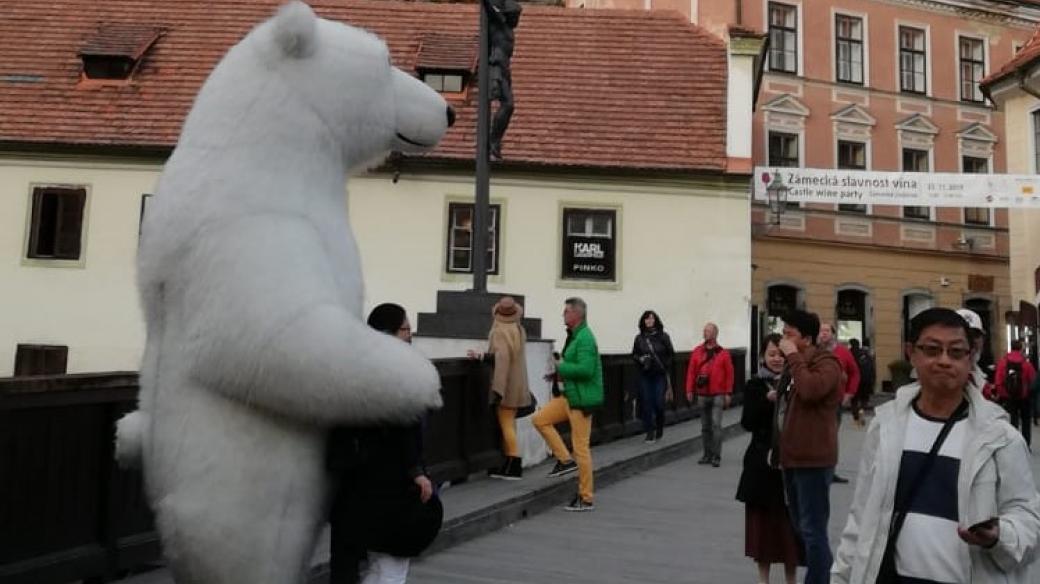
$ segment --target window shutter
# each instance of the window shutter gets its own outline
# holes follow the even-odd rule
[[[14,376],[51,375],[58,375],[65,374],[67,370],[68,347],[57,345],[17,345]]]
[[[43,351],[43,374],[52,375],[65,374],[67,370],[67,358],[68,348],[64,346],[49,347]]]
[[[35,364],[38,352],[28,350],[23,346],[18,346],[16,353],[14,375],[15,377],[30,375],[36,369]]]
[[[81,239],[83,215],[86,194],[84,189],[61,189],[55,251],[55,258],[79,260],[81,248]]]

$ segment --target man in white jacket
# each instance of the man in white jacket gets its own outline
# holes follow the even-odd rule
[[[832,584],[876,584],[880,573],[890,574],[881,580],[935,583],[1001,582],[1031,584],[1030,569],[1040,539],[1040,498],[1035,487],[1025,442],[1008,422],[1006,412],[986,400],[968,380],[972,365],[967,323],[952,310],[937,308],[924,311],[912,320],[910,335],[911,361],[918,373],[918,381],[899,390],[895,399],[878,408],[864,443],[854,499],[832,569]],[[888,543],[895,524],[895,539]]]

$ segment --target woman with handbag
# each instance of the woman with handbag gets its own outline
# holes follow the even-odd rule
[[[758,373],[746,384],[741,424],[752,436],[743,461],[743,470],[738,486],[736,498],[746,505],[745,555],[756,562],[760,583],[768,583],[771,563],[784,564],[786,584],[794,584],[796,580],[796,569],[799,564],[804,565],[804,552],[790,521],[784,498],[784,490],[781,471],[772,464],[770,454],[778,448],[778,425],[777,408],[780,379],[785,363],[784,355],[779,348],[781,335],[773,333],[763,340]]]
[[[339,427],[332,430],[327,444],[326,464],[334,482],[334,494],[331,512],[330,584],[403,584],[406,580],[411,558],[419,555],[433,540],[439,531],[443,517],[443,508],[422,462],[422,423],[407,426]],[[368,319],[369,326],[411,343],[411,328],[404,309],[396,304],[381,304],[374,309]],[[362,575],[361,565],[367,556],[367,567]]]
[[[490,389],[489,400],[495,410],[502,438],[504,461],[501,467],[488,472],[489,477],[507,480],[518,480],[522,478],[522,462],[517,441],[516,419],[533,413],[536,403],[528,384],[525,346],[527,337],[522,325],[523,307],[510,296],[504,296],[492,307],[493,322],[489,335],[489,345],[487,351],[483,353],[471,350],[466,353],[471,359],[479,359],[494,366]]]
[[[639,397],[641,416],[646,437],[645,443],[653,443],[663,437],[665,402],[671,399],[671,389],[670,374],[674,350],[673,346],[660,318],[654,310],[647,310],[641,316],[638,323],[639,332],[634,338],[632,356],[639,369]]]

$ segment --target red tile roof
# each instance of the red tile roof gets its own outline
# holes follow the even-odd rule
[[[567,9],[526,5],[517,34],[512,73],[517,108],[503,146],[507,162],[541,165],[721,172],[725,167],[726,49],[721,40],[676,14],[659,12]],[[61,145],[172,148],[199,86],[224,52],[260,21],[272,15],[282,0],[57,0],[53,1],[9,0],[0,25],[0,145]],[[370,29],[388,41],[395,64],[407,70],[415,69],[420,41],[428,34],[476,35],[477,5],[369,0],[314,0],[312,4],[320,15]],[[166,32],[145,55],[131,83],[78,85],[82,63],[76,55],[104,22],[161,27]],[[476,111],[475,87],[464,101],[455,101],[457,122],[431,157],[459,161],[473,158]]]
[[[144,53],[158,38],[162,33],[162,28],[136,24],[102,24],[92,37],[88,38],[84,46],[79,50],[80,55],[121,56],[136,60],[140,58]]]
[[[427,33],[422,36],[419,46],[415,67],[419,69],[466,71],[473,73],[476,69],[477,63],[479,35],[457,35],[437,33]]]
[[[1040,27],[1033,34],[1029,41],[1024,45],[1014,57],[999,69],[982,80],[981,84],[985,92],[994,84],[1010,76],[1015,73],[1021,68],[1027,66],[1040,59]]]

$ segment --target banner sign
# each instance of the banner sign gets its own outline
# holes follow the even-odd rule
[[[756,201],[768,202],[767,187],[777,175],[789,190],[787,200],[791,202],[907,206],[1040,208],[1040,175],[982,174],[903,172],[882,172],[855,170],[771,167],[756,167],[753,179],[753,196]]]

